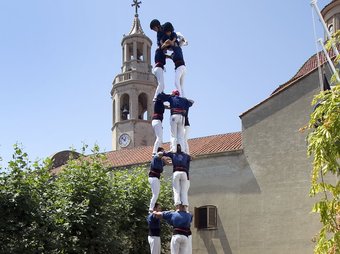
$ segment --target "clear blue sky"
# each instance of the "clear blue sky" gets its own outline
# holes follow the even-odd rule
[[[122,35],[129,32],[133,21],[134,10],[131,6],[132,0],[103,0],[99,1],[79,0],[57,0],[53,1],[39,0],[1,0],[0,5],[0,154],[4,160],[1,164],[5,166],[13,151],[12,145],[17,142],[21,143],[31,159],[42,158],[72,146],[79,149],[84,141],[91,146],[96,143],[105,151],[111,151],[112,104],[110,93],[113,78],[120,73],[121,61],[121,45]],[[139,16],[145,33],[154,41],[156,34],[149,29],[149,22],[156,17],[162,22],[171,21],[176,29],[184,34],[189,42],[189,46],[183,48],[187,69],[185,88],[187,96],[196,101],[190,116],[192,129],[190,137],[197,137],[237,131],[241,131],[241,122],[238,116],[245,111],[269,96],[276,87],[290,79],[308,58],[316,52],[310,1],[279,1],[267,0],[255,1],[251,0],[235,1],[218,0],[214,1],[183,1],[175,0],[168,4],[154,0],[142,0]],[[173,90],[174,71],[171,62],[166,69],[166,91]],[[317,20],[318,36],[323,37],[321,25]],[[330,0],[319,1],[319,8],[324,7]],[[169,129],[166,125],[164,136],[169,141]]]

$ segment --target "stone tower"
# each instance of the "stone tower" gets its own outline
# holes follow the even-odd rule
[[[151,58],[151,50],[152,42],[144,33],[138,17],[138,2],[136,2],[136,12],[131,30],[128,35],[124,35],[121,43],[122,49],[122,62],[121,73],[116,76],[113,81],[113,86],[111,92],[111,96],[113,101],[112,116],[112,142],[113,150],[153,145],[155,139],[153,129],[151,124],[153,109],[153,104],[152,99],[157,86],[157,82],[155,77],[152,73]]]
[[[325,6],[321,12],[322,15],[326,23],[328,30],[331,34],[336,31],[340,29],[340,0],[333,0],[332,2]]]

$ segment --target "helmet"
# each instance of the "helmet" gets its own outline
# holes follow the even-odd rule
[[[157,27],[161,25],[159,20],[155,19],[153,19],[150,23],[150,29],[154,29],[152,28]]]
[[[173,95],[179,96],[180,94],[181,93],[177,90],[173,90],[172,92],[172,96]]]
[[[174,28],[172,24],[169,22],[165,22],[167,23],[164,23],[162,27],[163,27],[163,31],[166,32],[174,32]]]

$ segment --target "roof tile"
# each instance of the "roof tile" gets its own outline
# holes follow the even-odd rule
[[[231,133],[215,135],[197,138],[189,139],[189,144],[191,155],[194,157],[198,156],[214,154],[223,152],[236,151],[242,149],[242,141],[241,132],[234,132],[236,133]],[[110,167],[120,167],[146,163],[150,162],[152,154],[152,146],[147,146],[143,147],[139,147],[130,149],[123,149],[121,150],[108,152],[107,155],[108,162]],[[165,143],[162,147],[169,151],[169,143]]]
[[[237,132],[233,133],[221,134],[209,136],[190,139],[188,142],[190,147],[190,152],[193,157],[197,157],[201,156],[221,153],[226,152],[237,151],[242,149],[242,137],[241,132]],[[153,146],[144,146],[130,149],[124,149],[115,151],[107,152],[106,154],[107,158],[106,165],[111,168],[145,164],[150,162],[152,155]],[[62,166],[52,169],[53,174],[57,174],[61,171]],[[166,143],[161,146],[167,151],[170,149],[169,143]]]

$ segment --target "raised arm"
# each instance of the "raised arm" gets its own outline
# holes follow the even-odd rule
[[[163,93],[159,93],[157,96],[157,99],[162,101],[165,102],[163,101],[168,101],[169,102],[171,95],[170,94],[166,94],[162,92]]]

